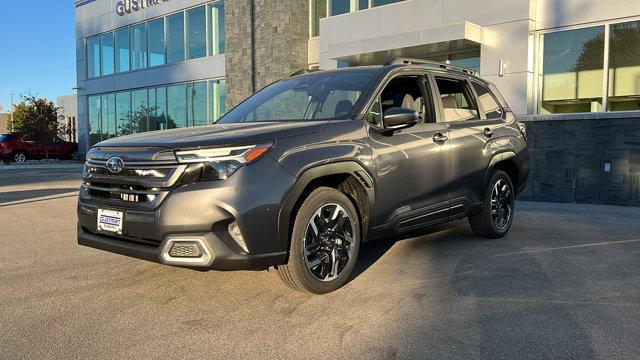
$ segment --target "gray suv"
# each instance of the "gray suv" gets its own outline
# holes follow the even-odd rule
[[[101,142],[88,151],[78,205],[78,244],[160,263],[203,270],[277,269],[280,278],[293,289],[315,293],[331,292],[347,282],[355,265],[361,244],[374,239],[405,234],[432,225],[467,217],[476,236],[495,239],[506,234],[514,218],[514,199],[527,181],[529,166],[525,127],[519,123],[496,88],[470,71],[449,65],[395,57],[382,66],[353,68],[296,74],[267,86],[231,110],[216,125],[151,132],[120,137]]]

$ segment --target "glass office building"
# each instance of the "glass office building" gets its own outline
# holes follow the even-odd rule
[[[636,0],[618,0],[615,7],[599,0],[485,0],[480,4],[472,0],[284,0],[251,3],[225,0],[76,0],[79,144],[81,151],[104,139],[139,132],[213,124],[232,106],[262,87],[305,67],[327,69],[349,66],[381,64],[391,56],[403,56],[446,62],[475,70],[480,76],[496,84],[517,114],[563,117],[568,113],[619,113],[640,110],[640,3]]]
[[[224,33],[224,1],[204,1],[200,4],[185,8],[180,2],[166,3],[158,2],[153,9],[147,0],[145,8],[140,8],[136,11],[132,8],[119,14],[116,10],[108,8],[110,1],[97,0],[76,2],[77,15],[83,20],[78,24],[80,32],[86,32],[89,27],[93,31],[78,39],[78,52],[85,53],[79,59],[78,75],[79,81],[79,97],[86,106],[83,116],[84,149],[111,137],[156,130],[214,124],[226,110],[226,84],[224,70],[225,35]],[[106,26],[115,23],[119,26]]]

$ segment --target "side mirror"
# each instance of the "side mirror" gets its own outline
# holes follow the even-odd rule
[[[416,124],[419,118],[418,113],[414,110],[398,107],[392,107],[384,112],[384,121],[385,129],[390,130],[397,130],[410,127]]]

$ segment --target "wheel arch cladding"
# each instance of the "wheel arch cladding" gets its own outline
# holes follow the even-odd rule
[[[288,251],[290,244],[290,236],[298,209],[311,192],[316,188],[325,186],[337,189],[346,195],[352,202],[361,221],[361,229],[362,239],[365,239],[371,212],[373,210],[374,194],[373,181],[370,175],[357,162],[340,162],[318,166],[308,169],[301,174],[287,194],[279,211],[278,235],[281,248]]]
[[[487,172],[485,176],[485,184],[489,179],[493,170],[500,170],[505,172],[510,178],[516,193],[519,186],[520,176],[520,169],[518,165],[518,158],[514,152],[505,152],[496,155],[492,160]]]

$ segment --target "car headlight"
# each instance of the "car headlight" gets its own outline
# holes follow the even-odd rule
[[[241,167],[256,160],[272,147],[272,143],[258,145],[218,148],[186,150],[176,151],[176,157],[179,163],[190,164],[185,173],[191,180],[187,182],[207,181],[224,180],[230,176]]]

